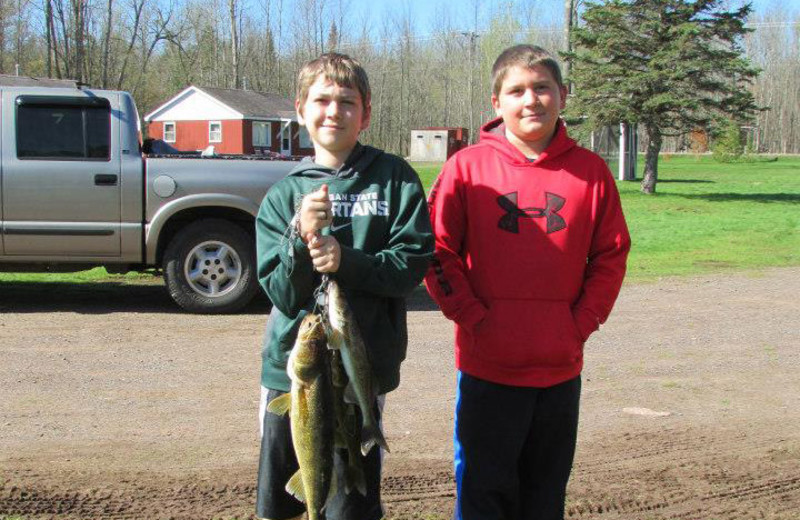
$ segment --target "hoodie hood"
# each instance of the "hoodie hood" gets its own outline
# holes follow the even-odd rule
[[[370,146],[366,146],[357,142],[344,164],[338,169],[331,168],[315,163],[313,157],[306,157],[293,169],[289,175],[314,179],[323,179],[332,177],[346,179],[357,178],[359,174],[367,169],[369,165],[381,156],[384,152]]]
[[[558,157],[576,146],[576,142],[568,137],[563,120],[559,118],[553,138],[545,150],[540,154],[538,158],[532,161],[528,158],[507,139],[505,135],[506,128],[502,118],[496,118],[483,125],[480,130],[480,143],[491,146],[505,162],[516,165],[538,165]]]

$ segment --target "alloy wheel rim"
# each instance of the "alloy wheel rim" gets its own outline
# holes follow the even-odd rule
[[[200,243],[191,250],[187,256],[184,265],[184,273],[186,281],[193,291],[205,297],[216,298],[223,296],[234,290],[242,276],[242,262],[237,252],[224,242],[212,240]]]

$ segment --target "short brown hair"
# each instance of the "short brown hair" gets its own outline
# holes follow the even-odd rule
[[[371,94],[368,78],[366,72],[359,61],[347,55],[338,53],[326,53],[306,63],[299,71],[297,83],[296,98],[300,105],[304,104],[307,98],[310,87],[321,76],[337,85],[357,90],[361,94],[362,103],[365,107],[370,104]]]
[[[524,67],[530,69],[537,65],[543,65],[552,75],[559,87],[564,87],[560,67],[555,57],[548,51],[541,47],[528,44],[522,44],[507,48],[501,53],[495,61],[492,68],[492,91],[495,96],[499,95],[502,84],[508,71],[511,67],[518,66]]]

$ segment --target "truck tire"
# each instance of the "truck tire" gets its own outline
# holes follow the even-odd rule
[[[163,257],[163,269],[166,286],[172,299],[181,307],[189,312],[214,314],[235,312],[250,302],[258,290],[254,238],[236,224],[221,219],[203,219],[190,224],[178,232],[168,245]]]

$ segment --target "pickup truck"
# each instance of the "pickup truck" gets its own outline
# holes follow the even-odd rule
[[[114,273],[150,270],[162,271],[170,295],[179,306],[190,312],[213,313],[234,312],[248,303],[258,291],[255,258],[254,219],[266,190],[297,164],[288,158],[254,157],[146,156],[141,152],[139,115],[132,96],[125,92],[60,86],[52,87],[0,84],[1,106],[0,175],[0,272],[75,271],[101,266]]]

